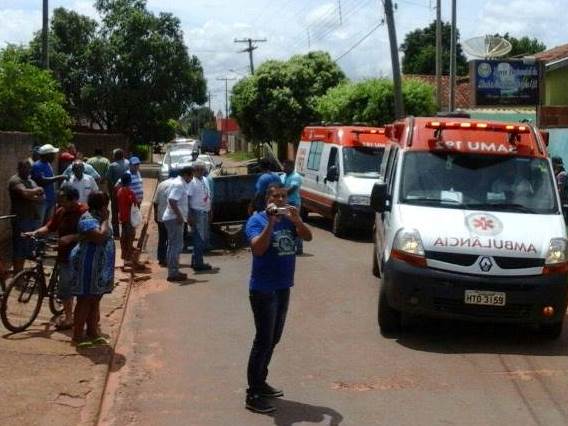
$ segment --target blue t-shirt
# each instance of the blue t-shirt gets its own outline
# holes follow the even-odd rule
[[[271,239],[271,244],[263,256],[253,256],[252,271],[249,286],[250,290],[271,291],[288,288],[294,286],[294,277],[296,253],[295,244],[296,232],[294,224],[287,218],[282,217],[279,222],[275,223]],[[268,218],[265,212],[257,213],[250,217],[246,225],[246,235],[249,242],[254,238],[260,235],[268,224]]]
[[[300,195],[300,188],[303,182],[302,176],[295,172],[288,175],[286,174],[282,176],[282,182],[286,189],[295,188],[292,192],[288,193],[288,203],[293,206],[300,207],[301,200]]]
[[[44,189],[45,197],[45,201],[47,205],[51,205],[55,204],[56,199],[55,190],[55,186],[53,182],[40,185],[41,178],[49,178],[54,176],[53,170],[49,162],[44,162],[38,159],[33,165],[31,171],[31,178],[37,183]]]

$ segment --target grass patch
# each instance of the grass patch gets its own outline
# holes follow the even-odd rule
[[[254,159],[256,158],[255,154],[253,153],[248,152],[244,151],[239,151],[235,152],[229,153],[226,156],[231,159],[235,161],[244,161]]]

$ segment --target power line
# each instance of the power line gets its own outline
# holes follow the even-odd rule
[[[338,61],[350,53],[362,43],[369,37],[379,28],[383,25],[384,25],[384,20],[380,20],[382,21],[376,25],[367,33],[360,39],[355,43],[346,51],[342,54],[333,60],[336,62]]]

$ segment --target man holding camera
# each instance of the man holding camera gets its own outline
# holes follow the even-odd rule
[[[266,399],[283,396],[283,392],[270,386],[266,381],[270,361],[275,347],[281,338],[288,308],[290,289],[294,284],[295,261],[296,257],[295,242],[296,236],[309,242],[312,238],[312,233],[302,221],[296,208],[287,204],[287,189],[280,183],[274,183],[269,185],[266,191],[266,210],[254,214],[248,221],[246,227],[246,234],[251,246],[253,257],[252,271],[249,286],[249,296],[254,318],[256,333],[249,359],[247,372],[248,384],[246,403],[246,409],[263,414],[273,412],[276,408]]]

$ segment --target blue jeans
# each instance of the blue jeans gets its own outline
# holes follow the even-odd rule
[[[158,227],[158,239],[157,258],[160,263],[167,263],[167,255],[168,239],[167,230],[164,222],[161,221],[157,223]]]
[[[191,209],[191,213],[193,237],[193,251],[191,264],[198,267],[204,265],[203,255],[208,238],[209,218],[209,213],[206,211]]]
[[[163,222],[166,228],[168,241],[167,252],[167,257],[168,277],[175,277],[179,272],[179,257],[183,247],[183,223],[178,223],[177,220],[169,220]]]
[[[268,371],[268,367],[272,357],[275,346],[279,343],[282,335],[285,323],[289,302],[290,288],[267,292],[263,292],[250,289],[249,296],[254,318],[256,332],[248,363],[247,373],[248,385],[248,393],[253,394],[259,391],[266,382]]]

